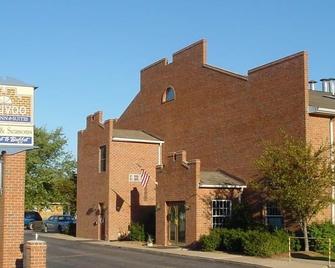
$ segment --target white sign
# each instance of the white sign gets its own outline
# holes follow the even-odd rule
[[[33,128],[34,124],[33,116],[34,114],[34,109],[33,105],[34,101],[34,87],[26,86],[18,86],[0,85],[0,146],[13,146],[17,147],[34,146],[34,130]]]

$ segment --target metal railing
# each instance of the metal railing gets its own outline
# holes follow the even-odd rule
[[[319,240],[324,240],[328,241],[328,266],[329,268],[332,267],[331,264],[331,259],[332,247],[331,249],[332,242],[331,238],[310,238],[310,237],[307,239],[312,240],[316,240],[321,241]],[[291,239],[306,239],[303,237],[298,237],[290,236],[288,239],[288,245],[289,253],[288,251],[289,257],[289,262],[291,262],[292,258]]]

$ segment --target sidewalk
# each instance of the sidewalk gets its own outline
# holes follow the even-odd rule
[[[319,261],[299,259],[293,259],[290,263],[287,258],[262,258],[239,255],[225,253],[223,252],[210,252],[194,251],[177,247],[162,247],[160,246],[148,247],[142,243],[133,241],[93,241],[89,239],[79,238],[56,233],[45,233],[39,234],[39,235],[43,241],[43,237],[50,237],[60,239],[85,242],[89,244],[95,244],[135,250],[149,252],[155,254],[161,254],[165,255],[172,254],[176,255],[220,261],[227,263],[237,263],[245,265],[250,265],[250,267],[264,267],[287,268],[315,268],[328,267],[328,262],[323,261]],[[335,267],[335,263],[332,263],[332,267]]]

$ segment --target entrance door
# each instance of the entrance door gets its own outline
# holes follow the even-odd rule
[[[185,243],[186,222],[185,220],[186,216],[185,211],[185,202],[170,202],[172,203],[168,203],[168,239],[170,244],[176,244]]]

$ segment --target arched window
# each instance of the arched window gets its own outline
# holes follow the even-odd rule
[[[175,100],[176,96],[175,95],[175,91],[172,87],[168,87],[165,91],[163,95],[162,102],[165,103],[163,102],[168,102],[174,100]]]

